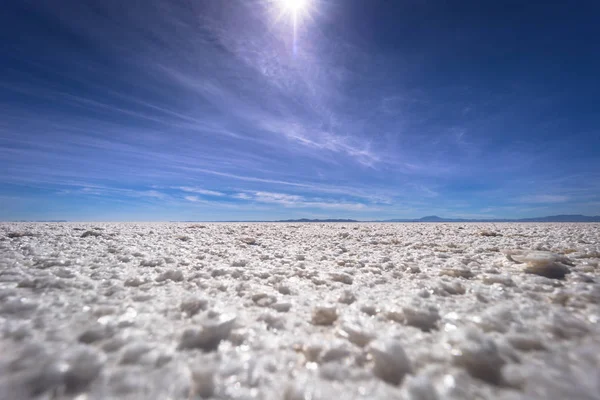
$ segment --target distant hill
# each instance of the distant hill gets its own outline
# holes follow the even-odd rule
[[[433,215],[435,216],[426,216],[419,219],[419,221],[424,222],[443,222],[444,220],[445,219],[440,217]]]
[[[447,218],[439,217],[436,215],[429,215],[425,217],[413,219],[392,219],[368,221],[363,222],[600,222],[600,215],[595,216],[591,216],[576,214],[568,214],[566,215],[552,215],[544,217],[528,218],[517,218],[513,219],[503,218],[486,218],[476,219],[454,218]],[[274,222],[362,222],[352,219],[314,219],[302,218],[300,219],[289,219]]]
[[[466,219],[444,218],[436,216],[428,216],[418,219],[392,219],[381,221],[379,222],[600,222],[600,216],[569,215],[556,215],[554,216],[549,216],[532,218],[516,219]]]
[[[573,215],[557,215],[555,216],[548,216],[544,217],[523,219],[518,221],[525,222],[600,222],[600,216],[595,216]]]
[[[416,219],[394,219],[367,221],[370,222],[393,222],[416,223],[432,223],[465,222],[552,222],[600,222],[600,216],[568,215],[560,215],[518,219],[472,219],[450,218],[445,218],[433,215],[435,216],[427,216]],[[340,222],[345,223],[362,222],[351,219],[310,219],[305,218],[301,219],[278,220],[274,222],[315,223],[323,223]]]
[[[474,219],[446,218],[433,215],[415,219],[394,219],[380,220],[362,221],[351,219],[310,219],[306,218],[281,220],[248,220],[226,221],[198,221],[194,220],[186,221],[169,221],[172,222],[201,223],[213,222],[230,223],[274,222],[281,223],[347,223],[370,222],[375,222],[420,223],[465,223],[474,222],[483,223],[488,222],[492,223],[509,222],[537,222],[539,223],[550,222],[593,223],[600,223],[600,216],[589,216],[574,214],[572,215],[559,215],[517,219]],[[36,221],[39,222],[68,222],[56,220],[57,221]]]

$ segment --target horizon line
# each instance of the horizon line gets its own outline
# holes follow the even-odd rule
[[[309,223],[313,222],[330,223],[433,223],[437,222],[442,223],[495,222],[500,223],[504,222],[508,223],[513,222],[530,222],[534,223],[538,222],[573,223],[589,223],[600,222],[600,215],[564,214],[557,215],[515,218],[502,217],[482,218],[467,218],[441,217],[433,215],[416,218],[397,218],[375,219],[333,218],[297,218],[270,220],[263,220],[259,219],[249,220],[237,219],[239,220],[130,220],[126,221],[108,220],[99,220],[95,221],[58,219],[46,220],[6,220],[0,221],[0,223],[287,223]]]

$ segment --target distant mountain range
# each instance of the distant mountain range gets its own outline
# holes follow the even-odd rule
[[[409,222],[413,223],[426,222],[505,222],[600,222],[600,216],[568,215],[554,215],[534,218],[512,219],[470,219],[448,218],[444,218],[437,216],[427,216],[417,219],[395,219],[368,221],[363,222]],[[357,222],[361,222],[361,221],[349,219],[291,219],[289,220],[281,220],[275,222]]]
[[[533,218],[513,219],[473,219],[445,218],[437,216],[427,216],[417,219],[394,219],[380,220],[362,221],[351,219],[309,219],[305,218],[299,219],[292,219],[272,221],[264,220],[259,220],[251,221],[247,220],[227,221],[211,221],[214,222],[268,222],[291,223],[344,223],[367,222],[393,222],[416,223],[425,223],[472,222],[579,222],[583,223],[600,222],[600,216],[586,216],[585,215],[558,215]],[[69,222],[66,220],[57,220],[29,221],[23,220],[13,222]],[[190,223],[203,222],[212,222],[210,221],[197,221],[169,221],[172,222],[186,222]]]

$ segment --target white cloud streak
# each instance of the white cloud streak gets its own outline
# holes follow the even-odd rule
[[[305,208],[328,209],[348,210],[355,211],[361,211],[369,209],[366,204],[335,201],[319,201],[315,199],[306,198],[302,196],[286,194],[285,193],[265,192],[257,191],[259,192],[243,193],[239,193],[235,196],[239,199],[261,203],[274,204],[283,206],[289,208]]]
[[[225,193],[217,191],[204,189],[195,187],[183,186],[182,187],[178,187],[178,189],[185,192],[201,194],[201,195],[218,197],[225,196]]]
[[[558,195],[540,194],[535,195],[522,196],[519,200],[519,202],[524,203],[531,203],[535,204],[537,203],[541,204],[546,203],[563,203],[569,201],[571,197],[564,195]]]

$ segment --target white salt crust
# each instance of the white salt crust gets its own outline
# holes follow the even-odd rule
[[[37,399],[375,399],[600,399],[600,224],[460,224],[313,224],[71,223],[1,223],[0,228],[0,399]]]

